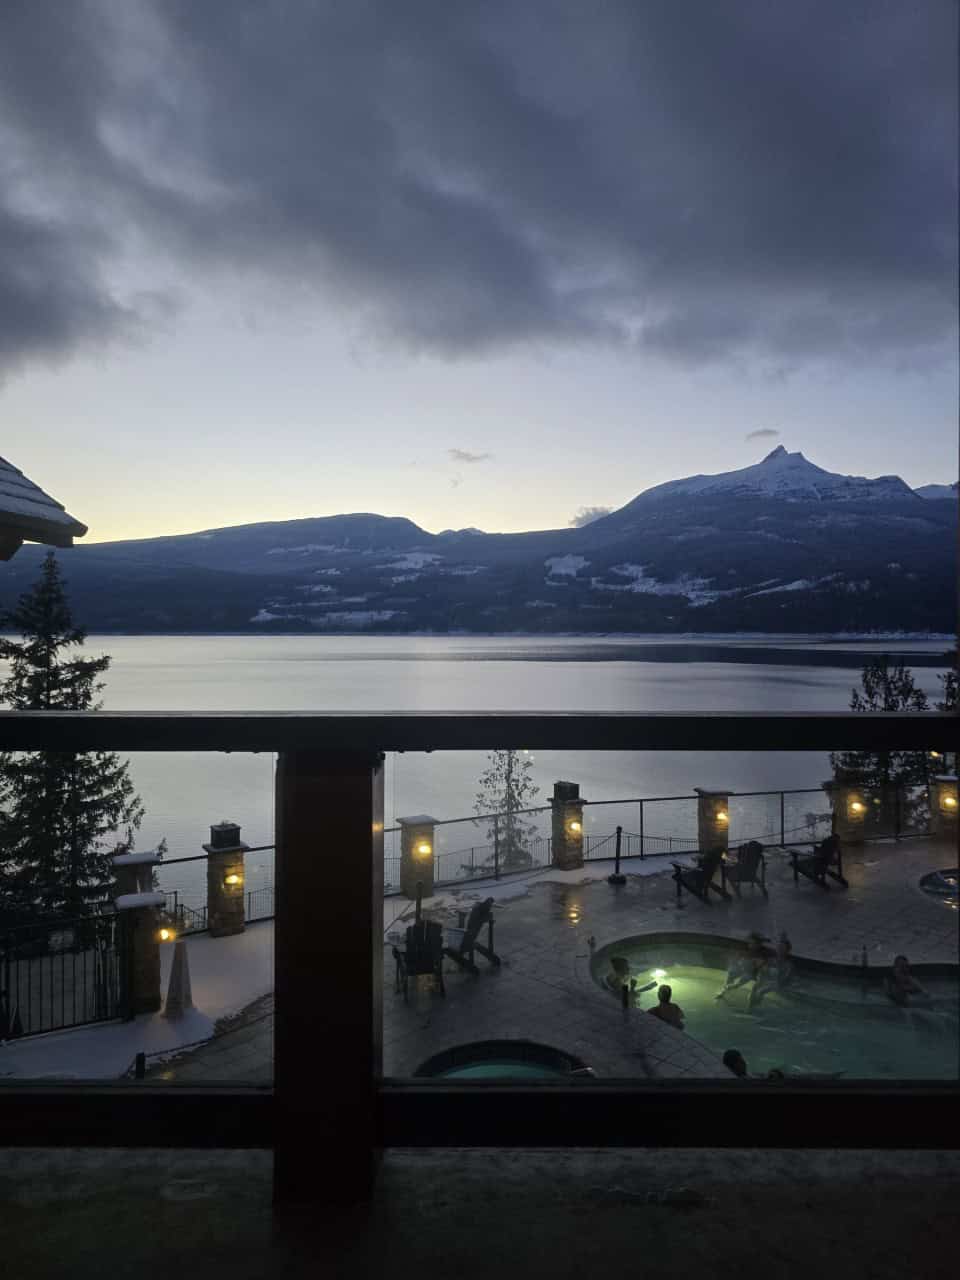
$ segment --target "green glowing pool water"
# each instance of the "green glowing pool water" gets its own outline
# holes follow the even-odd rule
[[[745,1056],[751,1076],[774,1070],[815,1075],[837,1073],[850,1078],[905,1079],[957,1079],[960,1068],[958,1041],[958,977],[950,975],[917,976],[933,999],[930,1007],[899,1008],[886,999],[877,973],[867,985],[855,978],[797,969],[792,983],[784,994],[768,993],[752,1013],[748,1008],[751,984],[728,992],[720,1001],[715,998],[723,987],[728,963],[734,952],[722,945],[626,942],[605,949],[594,962],[595,975],[600,982],[609,968],[609,953],[625,957],[639,987],[652,980],[654,968],[665,972],[658,980],[671,985],[673,1002],[682,1007],[686,1032],[719,1055],[733,1047]],[[656,1002],[655,988],[637,997],[637,1006],[649,1010]]]

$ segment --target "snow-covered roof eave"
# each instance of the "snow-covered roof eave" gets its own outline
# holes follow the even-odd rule
[[[164,894],[159,892],[142,892],[120,895],[114,900],[117,911],[131,910],[150,907],[161,907],[165,905],[166,899]]]
[[[71,547],[75,537],[81,537],[87,533],[87,527],[67,512],[60,504],[4,458],[0,457],[0,559],[9,560],[24,542],[34,542],[61,547]]]

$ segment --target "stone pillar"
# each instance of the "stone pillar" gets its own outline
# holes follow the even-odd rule
[[[117,896],[116,906],[122,917],[127,966],[126,999],[128,1014],[134,1015],[159,1011],[162,1003],[160,961],[161,930],[169,932],[169,940],[173,940],[173,930],[161,925],[160,911],[165,901],[163,893],[139,892]]]
[[[566,781],[555,781],[552,799],[552,864],[561,870],[576,869],[583,867],[583,806],[585,802],[579,795],[579,784]]]
[[[710,790],[694,788],[698,797],[697,814],[698,838],[698,848],[702,853],[722,847],[724,853],[728,849],[729,829],[729,790]]]
[[[930,807],[931,835],[956,842],[958,829],[958,775],[944,775],[933,776],[930,783]]]
[[[208,854],[207,867],[207,922],[211,937],[227,936],[243,932],[245,925],[245,896],[244,853],[249,847],[240,840],[240,825],[225,820],[210,827],[210,842],[202,846]]]
[[[124,852],[113,855],[113,864],[115,875],[115,891],[114,896],[135,894],[143,892],[153,892],[153,868],[163,860],[157,851],[146,851],[141,853]]]
[[[829,798],[832,811],[832,824],[833,832],[843,844],[859,845],[864,843],[865,826],[868,815],[868,800],[860,781],[854,777],[841,775],[836,778],[825,781],[822,785]]]
[[[436,819],[430,815],[420,814],[396,819],[401,831],[401,850],[400,883],[401,892],[408,900],[415,900],[418,881],[422,883],[423,898],[431,897],[434,891],[435,845],[434,839]]]

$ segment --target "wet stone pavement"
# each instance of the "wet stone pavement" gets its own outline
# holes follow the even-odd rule
[[[804,878],[795,886],[787,854],[768,850],[767,898],[750,886],[728,903],[714,897],[709,907],[685,892],[680,906],[667,858],[660,874],[633,876],[626,862],[627,884],[615,887],[602,880],[578,884],[530,881],[528,892],[500,898],[495,907],[495,947],[503,962],[498,970],[478,955],[479,976],[462,973],[451,960],[444,961],[446,999],[434,991],[431,978],[411,980],[408,1004],[394,990],[395,966],[388,941],[384,948],[384,1075],[409,1076],[430,1056],[467,1041],[516,1038],[540,1041],[585,1059],[601,1077],[728,1077],[717,1056],[694,1038],[636,1010],[625,1011],[590,976],[590,937],[598,948],[631,935],[659,932],[699,933],[741,938],[754,928],[773,938],[785,928],[797,955],[845,964],[858,963],[864,947],[870,966],[889,966],[895,953],[905,952],[913,963],[957,963],[958,912],[919,889],[920,877],[931,870],[956,865],[956,848],[927,839],[872,844],[843,854],[849,890],[833,884],[826,892]],[[268,1085],[272,1076],[273,1030],[272,997],[265,997],[241,1015],[234,1027],[210,1043],[154,1069],[149,1078],[174,1082],[225,1081]],[[425,904],[426,915],[455,926],[458,907],[466,909],[489,891],[477,884]],[[412,903],[398,929],[413,916]]]

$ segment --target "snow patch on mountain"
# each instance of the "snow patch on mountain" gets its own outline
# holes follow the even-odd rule
[[[550,557],[543,562],[549,576],[576,576],[579,570],[588,566],[591,561],[580,555],[567,554],[569,555]]]
[[[264,553],[269,556],[282,555],[304,555],[316,552],[336,553],[345,550],[333,544],[326,544],[309,543],[295,546],[281,546],[269,549]]]
[[[723,595],[732,593],[709,588],[709,579],[683,575],[673,581],[663,582],[648,575],[645,565],[625,563],[611,567],[611,572],[630,579],[628,583],[622,584],[606,583],[597,578],[591,579],[591,586],[597,590],[639,593],[657,595],[681,595],[686,597],[691,604],[700,605],[712,603]]]
[[[390,609],[378,610],[353,610],[333,611],[326,614],[316,621],[316,625],[325,626],[337,625],[342,626],[366,626],[388,620],[396,615],[398,611]]]
[[[422,570],[442,561],[443,557],[435,553],[419,552],[410,552],[397,557],[387,565],[377,566],[381,568],[386,568],[400,570]]]
[[[636,501],[680,496],[717,495],[782,499],[789,501],[832,501],[913,499],[916,495],[898,476],[884,476],[873,479],[832,473],[808,461],[801,452],[790,453],[781,445],[756,464],[732,472],[709,475],[698,475],[665,483],[645,491]]]
[[[783,592],[789,592],[814,588],[822,579],[798,579],[783,584],[765,588],[754,592],[750,592],[747,598],[751,598]]]
[[[260,624],[283,619],[284,615],[276,613],[262,607],[256,614],[250,618],[250,622]]]

